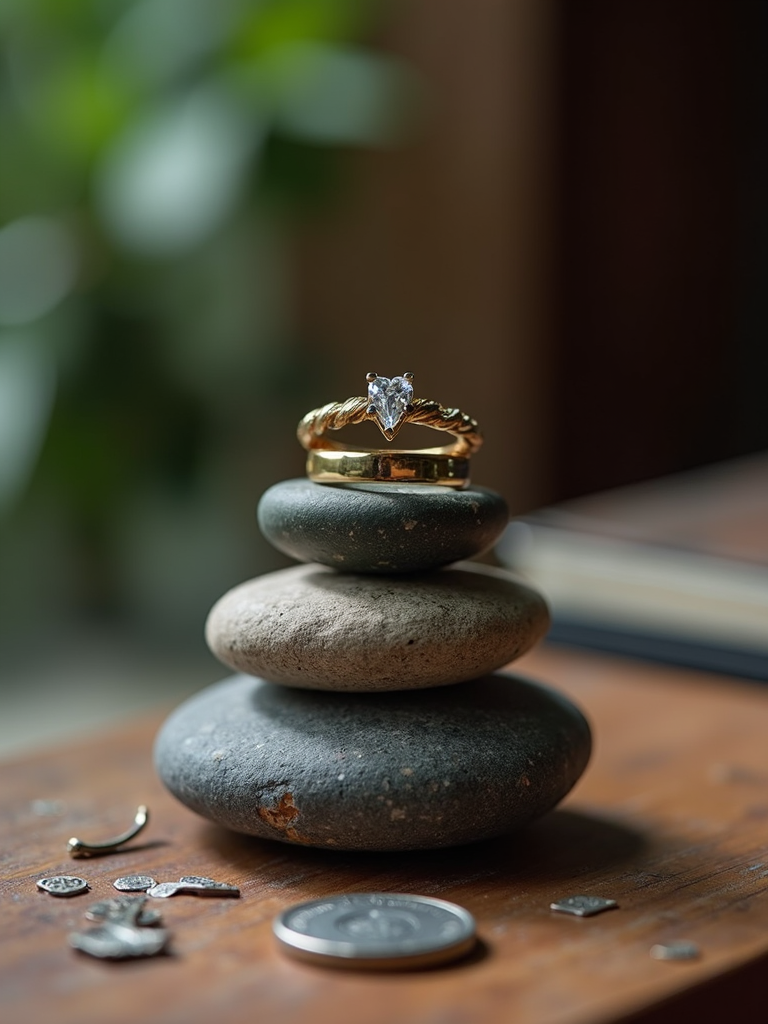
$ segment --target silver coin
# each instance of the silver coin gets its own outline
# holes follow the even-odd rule
[[[591,916],[619,906],[616,900],[586,895],[575,895],[562,898],[550,904],[550,910],[571,914],[582,917]]]
[[[120,877],[113,882],[113,886],[118,890],[124,892],[140,892],[145,891],[156,884],[156,880],[150,876],[146,875],[129,875]]]
[[[77,876],[62,875],[38,879],[36,883],[38,888],[55,896],[72,896],[87,891],[89,886],[86,880]]]
[[[387,969],[426,966],[456,958],[468,952],[476,943],[474,918],[463,908],[443,900],[407,894],[372,893],[353,893],[300,903],[287,908],[273,922],[273,931],[282,948],[293,956],[334,966]]]

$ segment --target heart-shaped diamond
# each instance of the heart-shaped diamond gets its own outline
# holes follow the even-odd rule
[[[377,376],[368,383],[369,414],[375,414],[379,427],[387,440],[392,440],[399,429],[412,402],[413,394],[413,387],[409,379],[404,376],[389,378]]]

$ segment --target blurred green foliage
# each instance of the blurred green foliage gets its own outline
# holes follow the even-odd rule
[[[342,182],[336,157],[346,147],[395,143],[414,92],[403,67],[366,44],[386,13],[385,5],[364,0],[5,0],[0,9],[0,595],[4,603],[3,625],[65,607],[98,610],[136,601],[151,616],[191,615],[218,596],[214,588],[259,567],[241,565],[244,547],[231,510],[281,475],[280,460],[295,441],[287,435],[282,448],[266,428],[301,391],[311,364],[294,335],[285,269],[285,233],[293,219],[329,203]],[[241,511],[252,529],[253,505]]]

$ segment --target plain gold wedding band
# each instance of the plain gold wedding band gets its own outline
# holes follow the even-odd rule
[[[370,452],[356,452],[315,449],[309,452],[306,465],[306,472],[309,479],[321,483],[417,483],[462,488],[469,484],[469,457],[442,454],[441,449],[416,451]]]

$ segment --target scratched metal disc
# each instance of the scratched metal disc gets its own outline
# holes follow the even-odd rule
[[[469,952],[476,942],[474,918],[464,908],[442,900],[407,894],[370,893],[352,893],[297,904],[284,910],[274,921],[273,931],[282,948],[292,956],[330,966],[393,969],[428,966],[454,959]]]
[[[156,880],[150,876],[137,874],[124,876],[116,879],[113,883],[114,888],[123,892],[142,892],[147,890],[156,884]]]
[[[77,876],[62,875],[38,879],[36,883],[38,888],[52,895],[68,897],[87,891],[89,887],[88,882],[84,879]]]

